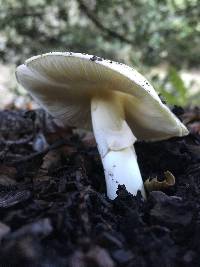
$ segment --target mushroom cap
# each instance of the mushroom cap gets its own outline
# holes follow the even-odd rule
[[[17,67],[16,74],[17,79],[20,84],[29,91],[33,98],[51,114],[62,121],[64,125],[74,126],[87,129],[91,127],[91,117],[90,104],[92,96],[118,96],[124,108],[124,115],[127,122],[137,139],[144,140],[160,140],[169,138],[173,136],[182,136],[188,134],[188,130],[170,110],[161,101],[154,89],[144,77],[134,69],[124,64],[85,54],[68,52],[53,52],[29,58],[24,64]]]

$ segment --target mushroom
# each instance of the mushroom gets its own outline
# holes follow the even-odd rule
[[[137,160],[134,144],[138,139],[151,141],[167,139],[174,136],[183,136],[188,134],[188,130],[170,110],[161,101],[154,89],[142,75],[132,68],[123,64],[93,56],[79,53],[63,52],[53,52],[29,58],[24,64],[19,66],[16,71],[16,76],[19,83],[28,90],[35,100],[51,114],[62,121],[64,125],[74,126],[81,128],[89,129],[93,128],[93,131],[104,168],[107,190],[107,194],[110,199],[115,199],[118,186],[124,184],[127,190],[135,196],[139,189],[145,198],[145,192],[143,182]]]

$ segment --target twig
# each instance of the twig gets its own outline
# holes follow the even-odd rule
[[[116,38],[123,42],[125,42],[129,44],[133,44],[133,41],[118,33],[103,25],[97,18],[97,17],[92,14],[88,8],[83,2],[82,0],[77,0],[78,4],[79,4],[80,8],[86,15],[96,26],[97,27],[101,30],[105,32],[109,35],[114,38]]]

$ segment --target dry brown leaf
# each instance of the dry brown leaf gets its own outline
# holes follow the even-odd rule
[[[148,192],[155,191],[157,191],[168,188],[175,185],[175,178],[173,174],[169,171],[165,171],[167,172],[164,172],[165,179],[162,181],[158,181],[157,178],[150,178],[146,180],[144,184],[145,188]]]

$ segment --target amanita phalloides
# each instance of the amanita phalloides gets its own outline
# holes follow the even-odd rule
[[[147,140],[151,141],[167,139],[174,136],[183,136],[188,134],[188,130],[170,110],[161,101],[154,89],[142,75],[132,68],[123,64],[104,59],[94,56],[78,53],[64,52],[53,52],[29,58],[25,63],[17,68],[16,75],[18,82],[29,91],[32,96],[51,114],[62,121],[64,125],[68,125],[93,130],[104,169],[107,189],[107,194],[110,199],[115,199],[118,186],[124,184],[127,190],[135,196],[139,189],[145,198],[145,192],[143,182],[138,164],[134,146],[135,140]]]

